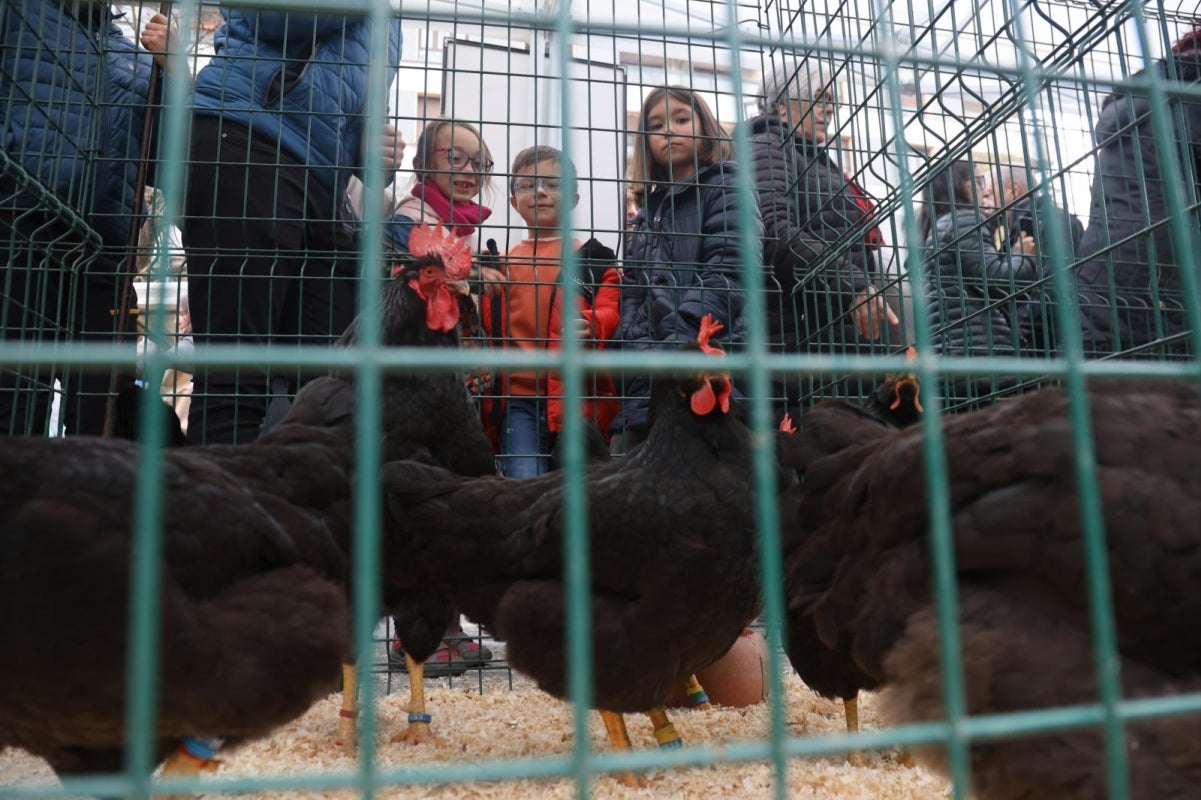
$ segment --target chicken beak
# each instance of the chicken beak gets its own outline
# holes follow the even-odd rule
[[[914,375],[908,375],[894,382],[894,399],[888,409],[895,410],[901,406],[901,387],[908,386],[913,389],[914,396],[913,403],[916,410],[920,413],[924,413],[920,400],[920,384]]]
[[[719,376],[718,381],[719,388],[717,394],[718,404],[723,413],[728,413],[730,406],[730,397],[732,393],[732,382],[728,374]]]
[[[453,293],[465,296],[470,296],[470,288],[467,281],[448,281],[445,285],[448,290]]]

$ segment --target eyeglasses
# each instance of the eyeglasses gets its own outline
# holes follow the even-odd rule
[[[530,194],[535,192],[539,187],[549,194],[557,194],[561,192],[562,185],[560,179],[556,178],[515,178],[511,184],[511,189],[513,194]]]
[[[449,166],[453,169],[460,170],[464,169],[469,165],[478,173],[490,173],[494,166],[494,162],[483,155],[473,157],[461,148],[453,147],[436,148],[435,152],[445,153]]]

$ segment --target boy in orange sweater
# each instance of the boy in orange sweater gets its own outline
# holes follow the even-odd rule
[[[570,198],[563,197],[561,180],[564,168],[574,171],[574,166],[557,148],[536,145],[518,153],[511,168],[510,203],[527,225],[528,236],[506,254],[502,268],[507,279],[498,295],[483,297],[480,316],[486,333],[501,346],[532,350],[558,348],[564,324],[573,324],[591,347],[601,348],[616,330],[619,319],[620,288],[614,253],[591,239],[581,253],[579,282],[564,311],[560,275],[563,246],[560,230],[563,202],[578,203],[578,194]],[[556,374],[538,371],[520,371],[503,375],[496,388],[498,395],[484,407],[485,422],[498,445],[503,473],[510,478],[534,477],[547,471],[552,438],[561,430],[564,411],[561,385]],[[583,412],[605,432],[618,409],[613,383],[607,376],[594,376],[586,381]]]

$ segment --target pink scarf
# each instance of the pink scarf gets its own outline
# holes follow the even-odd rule
[[[417,183],[410,194],[426,203],[442,221],[451,224],[453,232],[460,237],[467,237],[472,235],[477,227],[493,213],[490,208],[474,203],[454,203],[434,184],[422,181]]]

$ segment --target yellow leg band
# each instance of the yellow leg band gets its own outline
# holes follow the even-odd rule
[[[682,746],[682,740],[675,728],[673,723],[668,722],[665,726],[655,729],[654,735],[661,749],[674,749]]]

